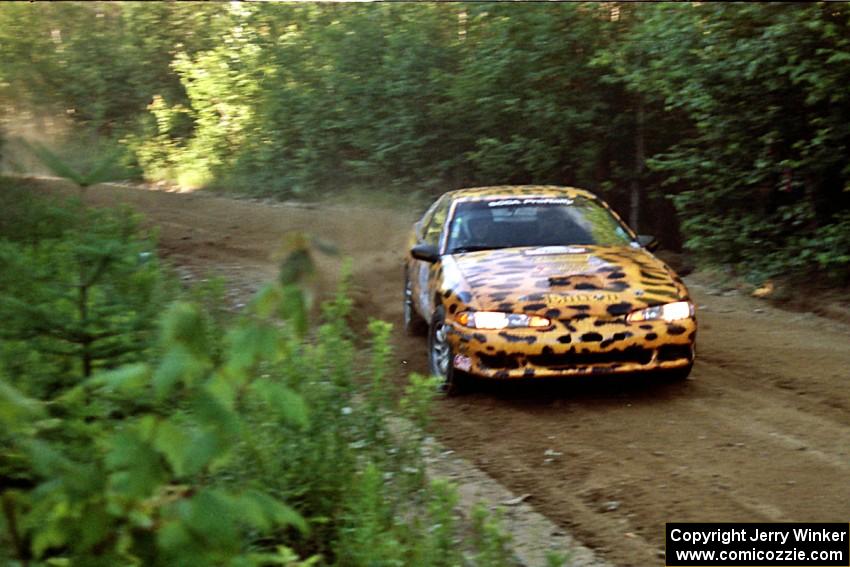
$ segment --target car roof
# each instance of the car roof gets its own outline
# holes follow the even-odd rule
[[[593,199],[599,199],[596,195],[589,191],[573,187],[549,185],[502,185],[500,186],[492,186],[465,188],[449,191],[444,195],[453,200],[466,200],[470,201],[481,200],[489,200],[495,198],[539,197],[565,197],[569,198],[582,197]]]

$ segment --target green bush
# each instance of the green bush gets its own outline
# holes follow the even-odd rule
[[[850,279],[850,212],[840,212],[828,223],[820,224],[811,204],[806,202],[778,207],[774,213],[766,215],[759,211],[728,210],[724,215],[715,215],[702,209],[703,198],[694,192],[686,192],[676,197],[676,203],[684,218],[683,229],[688,235],[684,245],[706,263],[732,266],[757,285],[769,278],[784,277],[793,280],[803,279],[811,281],[814,274],[821,276],[829,283],[846,286]]]
[[[503,565],[508,559],[507,540],[493,520],[477,514],[475,537],[465,543],[455,516],[456,494],[447,483],[426,481],[419,428],[393,426],[395,414],[424,426],[436,387],[433,379],[415,376],[397,401],[388,382],[390,325],[370,321],[368,356],[360,356],[347,323],[353,316],[345,287],[322,310],[322,323],[312,330],[306,325],[307,299],[297,285],[309,270],[310,261],[297,246],[277,280],[263,288],[240,314],[228,318],[219,312],[220,285],[215,282],[190,294],[203,304],[183,300],[164,305],[174,295],[147,239],[140,238],[135,219],[122,212],[82,210],[60,212],[30,203],[20,210],[69,220],[17,240],[1,240],[0,253],[9,267],[0,280],[0,307],[5,324],[0,341],[0,562],[11,565],[295,565],[316,563],[346,565],[456,565],[468,559],[478,565]]]
[[[74,225],[75,219],[80,212],[80,204],[74,201],[66,201],[60,206],[51,205],[48,201],[36,198],[33,194],[34,183],[0,175],[0,240],[24,244],[34,244],[44,239],[60,237]]]
[[[108,368],[140,359],[150,347],[156,320],[169,295],[169,284],[158,264],[152,242],[143,236],[136,217],[128,211],[92,210],[73,205],[68,209],[24,199],[12,214],[7,211],[0,229],[0,261],[5,267],[0,274],[0,320],[5,321],[0,331],[0,364],[9,380],[26,393],[43,397],[55,395],[101,368]]]

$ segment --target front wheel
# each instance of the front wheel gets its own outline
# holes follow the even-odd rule
[[[469,376],[454,368],[453,360],[454,356],[448,337],[450,327],[445,321],[444,309],[440,305],[433,315],[429,331],[429,366],[432,374],[442,379],[441,390],[448,395],[456,395],[468,389]]]

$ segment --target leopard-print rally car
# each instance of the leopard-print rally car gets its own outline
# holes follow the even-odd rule
[[[408,334],[428,333],[430,371],[444,379],[447,390],[455,390],[468,375],[501,379],[658,371],[679,379],[687,376],[693,366],[696,323],[693,304],[684,283],[669,267],[650,252],[656,241],[651,237],[637,236],[604,202],[588,191],[566,187],[540,186],[509,186],[465,189],[445,193],[426,212],[411,233],[405,269],[404,318]]]

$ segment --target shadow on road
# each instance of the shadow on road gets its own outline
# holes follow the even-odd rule
[[[550,406],[553,401],[565,401],[590,406],[622,405],[623,401],[638,404],[656,403],[662,400],[666,402],[678,397],[690,395],[693,389],[693,380],[671,381],[664,376],[650,375],[624,375],[620,376],[595,376],[567,378],[537,379],[528,379],[504,381],[475,379],[467,391],[455,397],[457,401],[472,402],[486,398],[496,402],[502,402],[529,407],[540,406]]]

